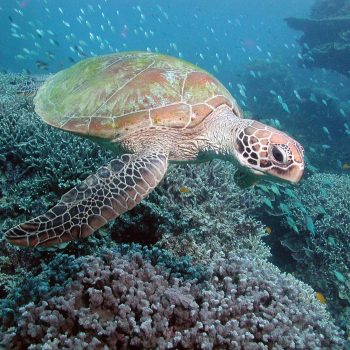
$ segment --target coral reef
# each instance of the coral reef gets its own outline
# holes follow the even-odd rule
[[[325,295],[328,304],[332,313],[337,319],[338,324],[350,331],[350,243],[349,239],[350,225],[350,210],[348,197],[350,192],[350,179],[349,175],[323,174],[314,174],[292,191],[293,196],[284,194],[277,210],[273,211],[276,216],[279,211],[284,221],[285,227],[283,234],[278,237],[286,248],[290,250],[295,262],[295,271],[298,277],[318,291]]]
[[[262,196],[257,195],[253,189],[239,189],[234,182],[235,167],[231,164],[217,161],[208,164],[190,165],[173,167],[163,183],[145,205],[154,207],[157,203],[156,215],[160,224],[156,229],[157,235],[161,237],[157,245],[167,249],[177,255],[191,255],[195,261],[209,261],[217,256],[231,252],[241,253],[249,251],[263,258],[270,256],[269,249],[261,238],[266,235],[262,223],[253,217],[253,213],[260,204]],[[186,189],[185,193],[180,191]]]
[[[128,253],[126,246],[116,250],[107,249],[98,256],[87,256],[73,259],[64,255],[48,266],[49,271],[61,271],[57,274],[45,275],[36,279],[38,289],[46,289],[41,298],[22,307],[14,326],[1,333],[1,344],[7,348],[53,349],[114,348],[157,348],[161,349],[192,348],[210,349],[215,348],[238,348],[251,349],[284,348],[343,349],[342,333],[333,324],[325,308],[314,298],[312,289],[300,282],[290,275],[281,274],[276,267],[253,256],[229,256],[215,261],[211,266],[193,268],[189,261],[183,259],[177,260],[167,253],[155,248],[151,250],[134,246]],[[65,282],[64,273],[70,276]]]
[[[286,18],[287,24],[294,29],[303,31],[304,33],[299,40],[302,50],[300,64],[306,67],[318,67],[330,69],[338,72],[347,76],[350,74],[350,3],[348,0],[342,1],[317,1],[311,11],[311,18],[293,18],[295,17]]]
[[[312,6],[311,10],[310,17],[314,19],[320,19],[330,17],[341,17],[350,15],[350,0],[316,0],[315,4]]]

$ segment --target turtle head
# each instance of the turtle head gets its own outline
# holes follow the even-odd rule
[[[304,152],[303,148],[297,141],[280,131],[257,121],[252,121],[248,126],[246,125],[238,130],[235,144],[235,151],[237,159],[244,169],[248,169],[248,173],[255,175],[265,175],[287,181],[293,183],[298,183],[304,173]]]

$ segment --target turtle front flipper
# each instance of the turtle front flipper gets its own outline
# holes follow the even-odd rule
[[[165,153],[156,152],[143,155],[124,155],[119,159],[112,160],[107,167],[100,167],[96,174],[90,176],[81,183],[62,196],[59,203],[43,215],[16,226],[5,233],[5,237],[9,242],[19,246],[49,246],[88,236],[112,219],[131,209],[135,206],[156,187],[163,177],[167,169],[168,158]]]

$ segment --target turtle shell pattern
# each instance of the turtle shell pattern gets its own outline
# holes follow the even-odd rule
[[[41,86],[34,100],[36,113],[47,123],[61,129],[90,137],[112,140],[119,137],[125,137],[131,132],[144,128],[161,126],[173,128],[192,128],[202,122],[214,109],[223,104],[228,105],[238,117],[242,117],[236,102],[226,88],[216,79],[205,71],[194,65],[180,59],[160,54],[145,52],[126,52],[86,59],[65,70],[59,72],[50,78]]]

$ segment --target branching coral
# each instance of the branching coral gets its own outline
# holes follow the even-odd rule
[[[332,324],[324,307],[313,298],[313,290],[289,275],[283,275],[273,265],[251,256],[236,257],[232,256],[217,260],[210,268],[194,269],[188,261],[174,259],[170,255],[155,248],[151,250],[134,247],[131,252],[106,249],[100,256],[88,256],[65,261],[68,271],[72,265],[71,279],[62,284],[61,277],[50,276],[50,290],[37,302],[32,302],[23,307],[16,326],[1,334],[2,345],[9,349],[27,347],[33,350],[42,348],[59,349],[63,347],[68,349],[99,348],[157,348],[162,349],[185,348],[238,348],[251,349],[284,348],[299,349],[304,348],[341,349],[343,345],[340,331]],[[44,278],[41,283],[48,285]],[[51,271],[58,267],[50,266]]]
[[[35,215],[42,211],[47,207],[54,204],[58,196],[77,183],[78,179],[84,179],[100,165],[106,162],[112,156],[106,151],[102,150],[92,142],[55,129],[43,123],[34,112],[32,98],[18,95],[17,91],[27,78],[19,75],[0,74],[0,171],[1,177],[0,186],[1,194],[0,208],[2,214],[13,216],[31,212]],[[49,196],[44,194],[52,192]],[[41,200],[37,199],[42,196]]]
[[[210,164],[204,164],[175,167],[169,174],[162,185],[145,205],[158,205],[158,211],[163,220],[157,229],[162,237],[158,245],[172,251],[176,254],[183,255],[190,254],[195,260],[208,261],[218,255],[233,252],[239,254],[245,251],[253,252],[261,257],[270,256],[268,247],[264,244],[261,238],[265,235],[264,228],[261,222],[253,218],[252,214],[261,201],[261,196],[255,194],[252,189],[243,190],[237,187],[234,182],[234,174],[236,169],[230,163],[214,162]],[[185,187],[186,192],[180,192]]]
[[[294,190],[295,199],[285,197],[289,212],[286,216],[285,222],[287,226],[294,224],[299,234],[294,231],[283,237],[283,244],[291,250],[297,264],[298,276],[318,290],[326,295],[332,311],[338,315],[342,325],[350,330],[350,258],[349,254],[350,248],[349,234],[350,230],[350,207],[349,203],[350,183],[350,177],[346,175],[324,174],[316,174],[307,179],[300,187]]]

